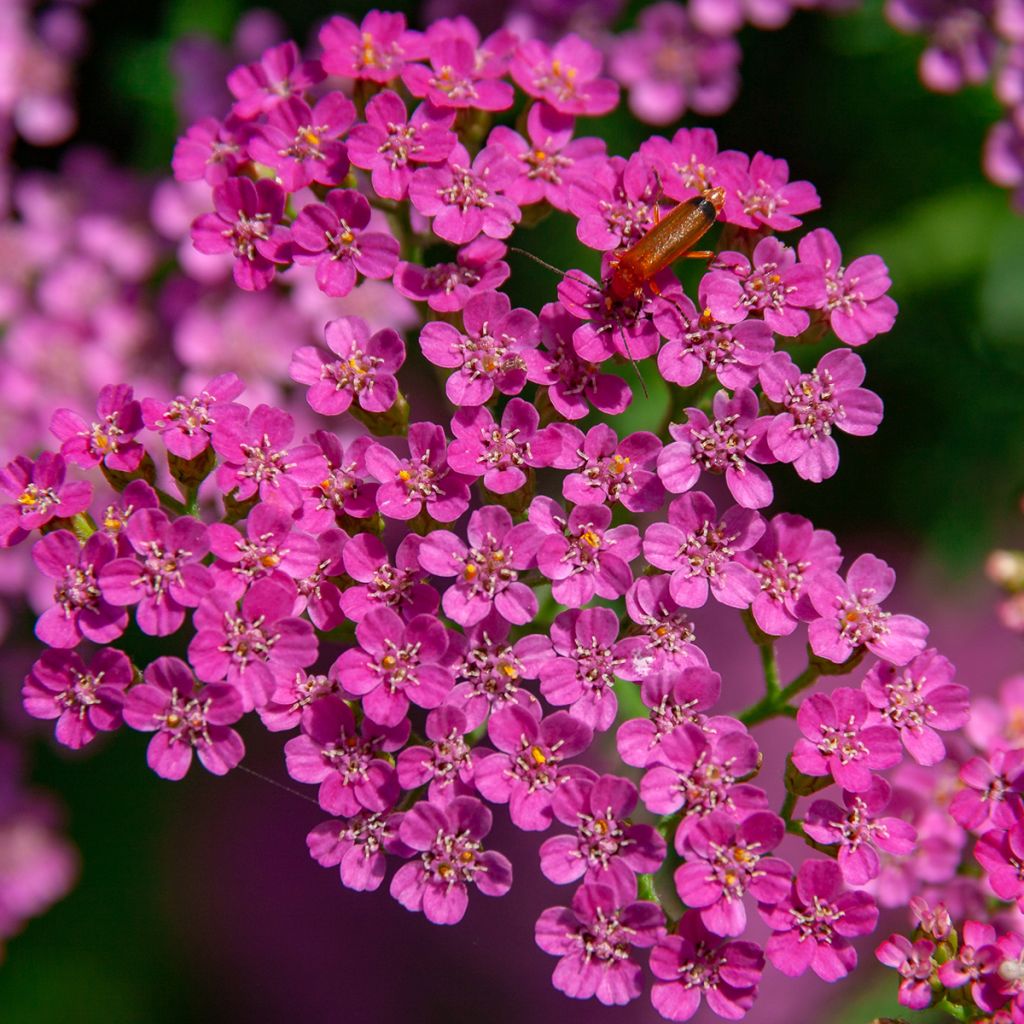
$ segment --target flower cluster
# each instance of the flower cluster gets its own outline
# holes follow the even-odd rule
[[[624,1004],[644,990],[640,950],[649,950],[654,1007],[669,1020],[689,1019],[703,998],[717,1014],[736,1019],[753,1005],[764,967],[836,981],[857,963],[851,940],[871,932],[900,875],[926,876],[930,825],[911,803],[916,787],[880,773],[943,761],[942,733],[964,723],[968,699],[919,620],[889,607],[895,572],[872,554],[845,561],[834,536],[800,516],[772,511],[771,465],[788,462],[802,479],[821,483],[838,470],[837,433],[872,434],[883,416],[856,349],[891,329],[897,309],[879,256],[848,260],[824,227],[784,241],[820,203],[815,188],[769,154],[721,150],[712,131],[686,128],[622,158],[578,130],[578,118],[607,113],[619,100],[596,49],[576,36],[551,45],[503,30],[484,39],[466,19],[438,20],[419,34],[398,15],[373,11],[358,25],[339,15],[322,25],[316,57],[284,42],[230,72],[231,111],[193,124],[175,148],[175,177],[206,200],[190,228],[194,246],[256,303],[288,281],[324,296],[323,345],[290,331],[290,375],[325,430],[274,402],[242,401],[243,383],[233,372],[213,374],[171,399],[107,382],[90,413],[58,407],[50,423],[57,451],[14,458],[0,474],[0,546],[28,545],[45,594],[35,633],[47,648],[24,678],[23,705],[74,749],[124,725],[150,734],[147,762],[160,777],[180,780],[195,764],[222,775],[242,762],[248,728],[282,733],[285,767],[331,817],[308,833],[309,853],[357,891],[388,887],[399,904],[443,925],[465,916],[472,888],[498,898],[512,886],[512,863],[489,843],[495,806],[524,832],[555,832],[539,846],[543,875],[571,891],[537,920],[536,944],[558,958],[552,981],[570,996]],[[605,257],[599,280],[572,269],[540,310],[516,307],[499,288],[510,275],[505,239],[552,208],[573,213],[580,242]],[[679,203],[705,210],[705,194],[721,199],[719,251],[688,296],[666,266],[627,288],[619,261]],[[765,669],[765,697],[740,712],[697,639],[702,608],[712,602],[741,614]],[[621,434],[588,414],[622,412],[634,398],[625,361],[654,360],[663,379],[688,390],[657,430]],[[416,328],[339,309],[371,278],[386,295],[420,303]],[[754,727],[789,714],[800,731],[786,765],[767,763]],[[784,685],[774,656],[777,639],[806,638],[807,668]],[[777,814],[757,776],[775,767],[788,794]],[[871,661],[860,682],[803,695],[823,677],[844,676]],[[128,625],[151,639],[144,660],[120,650]],[[836,782],[843,793],[796,816],[798,801]],[[605,733],[623,762],[611,772],[594,755]],[[808,362],[800,344],[828,336],[835,348]],[[747,936],[755,912],[771,931],[763,946]]]

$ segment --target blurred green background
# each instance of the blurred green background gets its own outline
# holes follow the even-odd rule
[[[1000,111],[984,88],[945,97],[926,92],[915,74],[922,41],[897,34],[882,20],[880,0],[870,0],[861,11],[840,18],[802,12],[780,33],[743,32],[742,90],[732,112],[712,122],[687,117],[682,124],[712,123],[724,148],[760,149],[789,161],[792,177],[814,181],[825,205],[806,227],[829,226],[847,258],[876,251],[888,262],[901,312],[894,330],[859,351],[868,365],[868,384],[886,400],[886,418],[876,437],[841,441],[841,472],[821,487],[803,484],[791,474],[777,474],[777,506],[801,512],[847,539],[882,536],[885,548],[937,562],[955,585],[974,576],[987,549],[1020,538],[1016,503],[1024,487],[1024,220],[1012,214],[1006,194],[983,179],[979,158],[984,135]],[[244,775],[220,783],[197,771],[179,785],[162,782],[142,767],[146,737],[124,731],[97,756],[73,757],[42,739],[35,744],[34,781],[59,793],[69,807],[69,832],[81,850],[85,870],[76,891],[10,943],[0,975],[0,1020],[5,1024],[112,1024],[279,1019],[270,1000],[263,1017],[222,989],[226,980],[202,967],[210,942],[209,896],[223,867],[244,877],[257,861],[281,885],[265,898],[276,904],[290,896],[289,871],[320,872],[306,857],[301,836],[322,817],[293,798]],[[190,33],[206,33],[226,42],[244,5],[236,0],[186,0],[129,4],[99,1],[88,11],[93,47],[80,72],[81,141],[98,142],[141,171],[165,172],[177,129],[168,59],[173,42]],[[543,256],[559,266],[581,265],[571,220],[555,216],[544,231]],[[583,128],[607,136],[613,152],[629,153],[650,131],[622,112]],[[308,2],[265,3],[283,17],[300,43],[337,5]],[[668,395],[649,374],[650,400],[631,415],[631,429],[660,421]],[[249,732],[254,766],[280,777],[276,745]],[[530,265],[517,263],[513,297],[553,289]],[[864,1001],[835,1012],[833,1020],[859,1024],[895,1005]],[[254,837],[242,806],[247,799],[280,824],[278,833]],[[563,1018],[619,1021],[648,1018],[572,1005]],[[341,1003],[327,1019],[375,1023],[374,1009]],[[6,656],[8,699],[15,695],[24,666],[19,651]],[[55,154],[19,148],[21,162],[53,166]],[[234,852],[206,865],[213,835]],[[251,977],[255,990],[295,979]],[[343,14],[359,17],[370,4],[346,4]],[[388,897],[361,897],[375,914]],[[422,1020],[470,1020],[424,1011]],[[491,1020],[517,1018],[480,1007]],[[397,969],[388,984],[411,984]],[[309,910],[296,894],[296,918]],[[513,242],[532,247],[523,231]]]

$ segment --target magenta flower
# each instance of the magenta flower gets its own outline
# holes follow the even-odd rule
[[[596,116],[607,114],[618,102],[619,88],[613,80],[598,77],[603,61],[600,51],[576,35],[563,36],[551,49],[537,38],[521,42],[511,62],[510,71],[515,82],[530,96],[545,102],[562,114]]]
[[[882,401],[876,394],[859,386],[863,381],[866,369],[859,357],[844,348],[826,353],[812,372],[803,373],[787,353],[775,353],[760,367],[759,375],[765,395],[785,410],[774,417],[767,432],[767,440],[773,454],[782,462],[791,463],[802,478],[818,483],[834,475],[839,463],[838,447],[832,435],[834,427],[856,436],[868,436],[875,433],[883,415]]]
[[[151,398],[142,398],[141,405],[145,427],[161,434],[161,440],[169,452],[184,459],[193,459],[206,450],[217,422],[217,404],[230,402],[241,394],[245,386],[235,373],[226,373],[213,378],[198,395],[188,398],[180,395],[168,403]]]
[[[213,447],[222,459],[216,475],[217,485],[225,495],[234,492],[235,501],[245,501],[259,494],[260,500],[282,504],[294,510],[302,504],[302,488],[314,486],[324,479],[324,452],[317,444],[306,443],[292,448],[288,447],[294,435],[294,420],[287,412],[267,405],[260,405],[250,412],[246,407],[237,405],[222,414],[213,431]]]
[[[401,794],[394,768],[383,755],[401,748],[409,737],[409,722],[404,722],[394,729],[383,728],[366,718],[358,729],[351,708],[341,700],[328,698],[314,703],[302,721],[302,734],[288,741],[284,748],[288,774],[296,781],[319,784],[318,799],[321,807],[329,813],[353,817],[362,810],[381,812],[390,810]]]
[[[732,105],[739,88],[740,48],[729,33],[707,33],[694,24],[691,8],[670,2],[660,2],[644,8],[638,13],[636,30],[619,34],[614,40],[611,55],[611,71],[629,91],[629,109],[644,123],[660,125],[674,123],[689,109],[703,115],[719,115]]]
[[[39,528],[57,518],[70,518],[86,510],[92,498],[92,486],[86,482],[74,481],[65,482],[66,463],[61,455],[43,451],[35,462],[23,456],[19,456],[0,471],[0,491],[14,503],[0,506],[0,548],[11,547],[25,539],[31,531]]]
[[[240,610],[232,596],[215,589],[203,598],[193,615],[196,633],[189,646],[189,659],[198,677],[206,682],[225,680],[239,691],[246,711],[266,704],[272,697],[278,680],[290,677],[297,669],[309,666],[316,659],[318,643],[310,623],[293,615],[297,597],[295,586],[280,579],[264,579],[256,581],[242,598]]]
[[[105,566],[99,577],[99,586],[106,601],[119,606],[137,605],[136,622],[143,632],[153,636],[167,636],[176,632],[184,621],[186,608],[195,608],[214,583],[210,570],[201,564],[210,547],[207,526],[187,515],[172,521],[163,510],[145,508],[136,512],[129,520],[123,532],[136,557],[117,558]]]
[[[718,322],[707,305],[707,291],[711,276],[705,274],[699,286],[700,311],[686,295],[677,296],[672,304],[663,304],[654,315],[655,326],[670,340],[658,351],[658,368],[664,379],[686,387],[696,383],[708,371],[716,374],[721,385],[733,390],[754,385],[757,380],[757,370],[771,354],[774,348],[774,338],[768,325],[761,319],[743,319],[737,323]]]
[[[775,231],[788,231],[800,226],[802,222],[797,216],[820,208],[820,200],[813,185],[806,181],[790,182],[787,161],[773,158],[761,151],[753,156],[748,167],[742,167],[737,163],[731,163],[723,170],[722,183],[727,190],[728,222],[750,229],[770,228]],[[755,264],[760,261],[755,250]]]
[[[545,304],[539,317],[541,346],[522,353],[527,365],[527,380],[547,387],[547,397],[556,411],[569,420],[579,420],[589,414],[591,406],[610,415],[615,415],[627,409],[632,397],[631,389],[621,377],[600,372],[596,364],[582,360],[573,348],[573,334],[584,323],[572,315],[559,302]]]
[[[236,175],[245,158],[245,154],[240,131],[246,125],[234,115],[230,115],[222,122],[213,117],[207,117],[190,126],[184,135],[177,138],[172,157],[172,166],[174,177],[179,182],[204,181],[212,187],[221,184],[228,178]]]
[[[338,693],[338,684],[323,674],[311,674],[303,669],[297,669],[292,676],[279,681],[268,703],[257,709],[262,724],[272,733],[298,728],[308,715],[308,710],[317,702]]]
[[[629,955],[631,947],[650,948],[665,934],[664,916],[657,904],[635,900],[635,889],[621,891],[611,885],[586,883],[573,896],[571,908],[555,907],[545,910],[536,923],[535,942],[543,951],[561,958],[555,968],[552,980],[555,988],[572,998],[596,998],[605,1005],[622,1005],[638,997],[642,990],[642,969]]]
[[[611,527],[612,511],[605,505],[576,505],[566,518],[561,506],[549,498],[538,496],[530,505],[529,518],[546,536],[537,551],[537,565],[541,573],[552,582],[552,594],[555,600],[571,608],[583,607],[596,595],[611,599],[624,595],[633,579],[629,564],[640,552],[640,538],[637,528],[631,524]]]
[[[707,732],[698,724],[685,722],[659,737],[659,742],[647,754],[647,770],[641,782],[641,797],[646,807],[658,815],[679,814],[680,819],[675,838],[676,849],[681,853],[685,850],[685,843],[699,823],[713,814],[721,821],[740,822],[766,807],[764,790],[739,780],[756,772],[759,756],[757,743],[735,719],[719,716],[707,722]],[[624,738],[628,749],[629,732]]]
[[[787,337],[797,337],[811,325],[807,309],[823,307],[827,299],[823,271],[815,264],[798,264],[796,252],[769,235],[758,242],[750,259],[738,252],[719,253],[715,266],[726,268],[713,270],[706,278],[706,301],[713,317],[721,322],[737,324],[751,314],[760,315],[773,331]]]
[[[117,497],[117,499],[106,506],[98,523],[99,530],[115,542],[120,553],[127,553],[127,546],[120,540],[131,517],[142,508],[158,509],[161,503],[155,491],[144,479],[133,479]]]
[[[246,519],[244,538],[236,527],[221,523],[214,523],[208,527],[209,550],[219,559],[211,568],[216,587],[237,600],[257,579],[268,578],[299,580],[312,573],[318,562],[318,547],[316,538],[293,530],[294,521],[287,511],[275,505],[258,504]]]
[[[399,782],[403,790],[414,790],[429,784],[428,796],[431,802],[442,806],[459,795],[473,795],[474,752],[466,742],[466,734],[470,731],[464,713],[454,706],[444,705],[429,712],[426,718],[425,732],[430,744],[405,747],[398,756],[396,766]]]
[[[345,532],[337,528],[330,528],[315,538],[313,550],[315,561],[310,571],[296,580],[298,595],[294,614],[300,614],[304,611],[317,629],[327,631],[340,627],[344,622],[346,617],[342,609],[342,593],[337,579],[343,571],[342,553],[349,539]]]
[[[114,560],[116,551],[113,541],[103,533],[94,533],[83,546],[70,531],[60,530],[48,534],[39,540],[31,550],[34,563],[42,575],[55,581],[53,598],[54,604],[43,612],[36,623],[35,632],[39,640],[51,647],[61,649],[74,648],[83,638],[105,645],[122,634],[128,623],[128,612],[106,600],[97,580],[105,566]]]
[[[350,516],[356,519],[371,518],[377,511],[376,498],[377,484],[369,481],[364,454],[375,442],[368,436],[357,437],[345,449],[337,435],[327,431],[316,431],[307,440],[318,447],[326,463],[326,471],[304,492],[302,513],[297,525],[315,534],[333,526],[339,517]]]
[[[614,503],[618,501],[628,510],[634,512],[649,512],[661,507],[665,490],[652,470],[662,448],[659,438],[650,432],[639,431],[619,440],[616,431],[606,424],[597,424],[581,437],[572,462],[567,468],[575,470],[563,479],[563,498],[575,504]]]
[[[848,571],[845,583],[836,573],[824,572],[815,575],[808,583],[808,594],[820,618],[809,625],[809,641],[815,655],[837,663],[844,663],[857,648],[864,646],[872,653],[896,666],[906,664],[924,649],[929,627],[912,616],[884,612],[879,605],[890,593],[895,582],[895,573],[885,562],[870,554],[863,554],[856,559]]]
[[[388,82],[399,75],[407,60],[415,60],[421,56],[422,38],[419,33],[407,30],[405,15],[372,10],[365,17],[360,26],[341,16],[333,16],[320,28],[319,41],[324,51],[321,62],[326,73],[346,78],[363,79],[379,83]]]
[[[539,414],[535,406],[519,398],[512,398],[502,413],[500,425],[496,424],[489,409],[483,406],[471,406],[458,409],[450,424],[454,438],[448,449],[448,461],[453,469],[468,477],[482,477],[484,486],[492,493],[502,495],[515,493],[526,485],[530,468],[565,464],[564,449],[568,448],[568,426],[554,425],[539,431]]]
[[[451,130],[455,114],[450,110],[441,110],[428,103],[421,103],[409,118],[404,102],[393,92],[386,90],[373,97],[366,106],[366,123],[354,126],[347,139],[348,156],[354,165],[370,171],[373,189],[381,197],[399,200],[405,199],[414,169],[410,164],[438,164],[447,159],[458,139]]]
[[[629,617],[640,627],[647,641],[645,654],[636,663],[637,674],[644,677],[669,672],[676,672],[692,666],[706,667],[708,663],[706,655],[695,642],[694,624],[690,614],[673,599],[670,592],[670,576],[642,576],[632,584],[626,595],[626,606]]]
[[[581,753],[591,744],[592,731],[586,724],[564,712],[557,712],[539,721],[518,705],[511,705],[494,712],[488,724],[488,735],[500,752],[485,756],[475,766],[474,782],[481,794],[492,803],[508,803],[512,823],[525,831],[542,831],[548,828],[553,818],[552,799],[556,791],[574,778],[591,777],[590,769],[581,766],[564,764],[565,760]]]
[[[927,939],[920,939],[913,943],[903,935],[893,934],[876,948],[875,955],[880,962],[897,970],[901,977],[898,993],[899,1004],[915,1010],[923,1009],[931,1005],[932,995],[930,980],[936,969],[932,956],[935,950],[935,944]]]
[[[519,175],[506,189],[507,197],[520,206],[546,201],[559,210],[570,212],[570,186],[583,180],[607,159],[605,141],[594,137],[572,139],[574,120],[570,115],[560,113],[543,102],[532,105],[527,116],[528,140],[512,129],[502,126],[494,128],[488,138],[489,144],[502,147],[519,165]]]
[[[360,646],[345,651],[331,667],[330,676],[341,684],[347,694],[361,697],[363,710],[371,720],[385,727],[396,727],[404,718],[411,702],[422,708],[438,708],[454,684],[453,674],[445,659],[449,644],[447,629],[432,615],[418,615],[406,623],[394,611],[385,607],[369,611],[356,626],[356,637]]]
[[[994,1011],[1005,1002],[1006,993],[998,991],[1003,988],[1000,968],[1003,954],[997,942],[995,927],[984,923],[969,920],[964,922],[956,955],[939,966],[937,971],[939,980],[947,988],[956,989],[969,984],[971,988],[971,997],[979,1008]],[[912,962],[899,965],[900,973],[906,977],[905,971]],[[928,960],[926,965],[935,971],[935,965]],[[920,969],[922,974],[925,964],[921,964]]]
[[[266,49],[258,62],[237,67],[227,75],[227,85],[236,100],[231,111],[240,118],[249,119],[260,113],[268,112],[291,97],[301,95],[306,89],[322,80],[325,74],[318,61],[302,61],[298,46],[292,40]]]
[[[356,283],[357,273],[372,279],[385,279],[392,275],[398,262],[399,242],[386,232],[367,230],[372,215],[366,198],[353,189],[333,189],[323,202],[306,205],[295,219],[291,227],[292,255],[297,264],[315,266],[315,279],[320,290],[331,297],[343,297],[351,292]]]
[[[353,891],[377,891],[384,880],[387,865],[385,851],[404,857],[412,856],[413,851],[398,839],[398,829],[403,815],[361,811],[353,817],[345,820],[331,819],[313,828],[307,835],[307,844],[311,856],[321,865],[327,867],[338,866],[342,884]]]
[[[891,788],[883,778],[876,776],[869,787],[860,794],[844,792],[845,809],[829,800],[815,800],[811,805],[803,825],[805,833],[820,843],[828,845],[838,844],[838,863],[844,879],[850,885],[863,885],[879,875],[880,861],[875,848],[896,855],[911,853],[916,841],[916,828],[900,818],[880,815],[890,802]]]
[[[664,486],[672,493],[682,493],[694,486],[703,472],[723,474],[732,497],[743,508],[758,509],[770,505],[773,495],[772,485],[766,474],[755,463],[769,463],[776,460],[768,445],[768,429],[772,417],[758,417],[758,397],[748,388],[739,388],[731,398],[726,391],[718,391],[713,400],[713,421],[699,408],[687,408],[687,422],[668,426],[675,443],[666,446],[658,456],[657,473]]]
[[[991,754],[972,757],[960,768],[959,779],[963,786],[953,797],[949,806],[949,813],[964,829],[980,831],[990,822],[998,828],[1006,829],[1012,826],[1020,816],[1020,802],[1024,794],[1024,748],[995,749]]]
[[[288,262],[282,248],[288,240],[287,231],[279,225],[284,212],[285,195],[280,185],[266,177],[255,182],[247,178],[233,177],[214,187],[213,195],[215,212],[201,215],[192,224],[192,239],[194,247],[201,253],[216,254],[231,252],[234,256],[233,273],[235,282],[240,288],[250,291],[266,289],[275,275],[275,264]]]
[[[508,250],[501,241],[482,235],[457,251],[455,263],[440,263],[427,268],[414,263],[398,262],[392,283],[399,294],[415,301],[426,302],[431,309],[440,312],[452,312],[464,309],[469,300],[476,295],[495,291],[509,278],[511,268],[502,260]]]
[[[967,687],[952,682],[955,670],[951,663],[933,648],[919,655],[901,669],[879,661],[868,673],[860,685],[880,720],[896,728],[906,749],[919,764],[933,765],[945,758],[946,748],[937,731],[950,731],[964,726],[969,719],[969,692]]]
[[[22,692],[23,706],[29,715],[43,720],[57,719],[55,737],[59,743],[72,749],[79,749],[94,739],[99,731],[114,731],[121,723],[125,692],[133,681],[132,664],[126,655],[112,648],[104,648],[97,651],[88,668],[78,653],[55,650],[46,650],[35,663],[24,681]]]
[[[453,522],[465,511],[469,503],[468,479],[450,470],[446,460],[447,447],[442,427],[429,423],[412,423],[408,430],[409,459],[401,459],[380,443],[367,448],[365,459],[368,473],[381,484],[376,494],[377,507],[386,518],[404,521],[415,518],[423,509],[432,518],[440,522]]]
[[[800,866],[791,892],[773,906],[761,909],[761,915],[774,932],[765,948],[767,959],[782,973],[790,977],[800,976],[809,968],[824,981],[833,982],[845,976],[857,965],[857,954],[848,939],[872,933],[878,920],[878,910],[871,896],[864,892],[843,892],[840,869],[833,861],[807,860]]]
[[[659,203],[661,192],[658,176],[648,160],[638,152],[628,159],[612,157],[593,168],[591,174],[574,185],[571,191],[573,213],[578,217],[577,236],[588,247],[604,252],[631,246],[652,228],[660,214]]]
[[[758,579],[735,556],[753,546],[765,530],[764,519],[755,511],[732,506],[719,521],[713,501],[701,492],[691,492],[676,499],[668,506],[668,522],[657,522],[648,527],[643,543],[643,554],[654,567],[671,572],[670,595],[682,607],[700,608],[706,603],[709,589],[716,600],[731,607],[744,608],[749,606],[759,591]]]
[[[559,613],[550,628],[550,655],[539,662],[540,690],[546,701],[555,706],[569,706],[569,713],[596,731],[605,731],[613,724],[619,706],[614,689],[616,675],[627,679],[635,677],[634,660],[644,649],[645,641],[640,636],[618,640],[619,618],[610,608],[598,607],[581,611],[574,609]]]
[[[829,531],[814,529],[813,524],[803,517],[782,513],[767,522],[765,532],[753,547],[744,552],[740,559],[756,574],[760,584],[760,591],[751,605],[751,611],[758,627],[771,636],[788,636],[794,631],[798,623],[812,620],[818,617],[807,593],[806,581],[818,571],[835,572],[841,563],[842,556],[834,537]]]
[[[756,944],[746,941],[722,941],[706,928],[697,912],[692,911],[685,914],[679,924],[678,934],[664,935],[651,951],[650,964],[652,972],[659,981],[653,985],[651,995],[653,1005],[663,1018],[673,1021],[687,1021],[696,1013],[703,997],[711,1011],[726,1020],[737,1020],[744,1016],[754,1003],[764,965],[764,953]]]
[[[641,698],[644,705],[650,709],[650,717],[631,719],[622,723],[617,731],[617,747],[619,755],[626,764],[643,767],[659,763],[673,763],[674,755],[661,755],[661,743],[681,724],[703,725],[708,719],[702,712],[717,703],[721,692],[721,676],[704,667],[690,667],[676,673],[660,673],[648,675],[641,684]]]
[[[1019,902],[1024,894],[1024,822],[1018,822],[1008,829],[994,828],[982,835],[975,848],[975,857],[984,869],[993,892],[1002,900]]]
[[[841,250],[831,232],[822,228],[809,233],[798,242],[798,253],[801,264],[819,265],[824,273],[827,298],[824,308],[832,328],[841,341],[852,346],[862,345],[874,337],[891,329],[898,311],[895,301],[885,294],[891,285],[887,267],[879,256],[873,255],[858,258],[847,267],[843,267]]]
[[[489,292],[472,297],[467,303],[463,313],[464,334],[448,323],[430,320],[420,333],[420,347],[425,357],[436,366],[455,369],[446,384],[446,394],[455,406],[483,405],[497,390],[504,394],[515,395],[521,391],[526,381],[526,363],[522,352],[537,345],[537,317],[526,309],[511,309],[511,302],[503,292]]]
[[[472,159],[463,145],[459,143],[454,146],[444,165],[416,170],[409,184],[409,196],[415,209],[424,216],[433,217],[432,230],[439,237],[460,246],[469,242],[482,233],[493,238],[507,238],[521,217],[519,207],[503,192],[515,180],[517,172],[515,162],[499,146],[487,146]]]
[[[561,823],[574,828],[576,834],[555,836],[546,840],[540,848],[540,866],[545,876],[556,884],[568,884],[586,876],[586,882],[611,884],[621,889],[632,885],[634,873],[654,873],[665,857],[665,840],[649,825],[631,823],[630,818],[638,799],[637,787],[629,780],[612,775],[604,775],[597,779],[573,779],[556,792],[552,802],[554,814]]]
[[[797,740],[792,753],[793,764],[804,774],[818,777],[830,774],[845,789],[853,793],[865,793],[871,788],[874,778],[871,772],[893,767],[903,758],[898,732],[889,725],[868,725],[870,706],[864,692],[841,686],[829,695],[815,693],[806,698],[798,710],[797,721],[804,738]]]
[[[369,327],[361,317],[346,316],[326,322],[325,339],[329,348],[338,358],[332,360],[315,347],[305,346],[295,349],[290,368],[291,379],[309,386],[306,399],[315,411],[328,416],[344,413],[355,399],[363,411],[385,413],[396,401],[398,386],[395,374],[404,363],[406,354],[404,343],[396,331],[386,328],[371,334]]]
[[[402,70],[402,81],[413,96],[424,98],[439,108],[466,109],[493,111],[505,110],[512,106],[515,94],[512,85],[499,79],[500,70],[492,69],[478,61],[477,50],[465,39],[445,33],[430,32],[428,36],[427,58],[430,62],[430,69],[422,64],[407,64]]]
[[[410,849],[421,852],[419,858],[402,866],[392,879],[390,893],[405,909],[422,912],[434,924],[456,924],[462,919],[468,906],[468,884],[472,883],[487,896],[503,896],[512,885],[512,868],[507,858],[495,851],[484,850],[480,840],[491,830],[492,814],[478,799],[460,795],[443,808],[422,800],[403,816],[398,836]]]
[[[512,625],[493,611],[479,623],[466,629],[464,647],[456,667],[456,685],[444,702],[462,710],[466,716],[468,729],[476,729],[493,712],[514,704],[539,720],[542,714],[541,702],[520,684],[523,677],[536,675],[534,640],[535,634],[528,634],[513,646],[507,642]],[[547,654],[541,644],[540,656]],[[531,662],[531,668],[527,669],[526,662]]]
[[[434,614],[439,606],[439,595],[435,589],[423,582],[424,574],[419,564],[418,553],[424,539],[415,535],[406,536],[397,547],[393,565],[389,560],[388,551],[379,539],[371,534],[361,533],[352,538],[344,547],[342,557],[345,573],[356,583],[346,587],[342,595],[342,607],[346,616],[358,623],[374,608],[385,607],[398,611],[407,620],[421,614]]]
[[[640,151],[655,169],[662,183],[664,196],[679,203],[705,193],[715,186],[722,186],[722,170],[732,164],[741,169],[746,166],[747,156],[737,151],[719,151],[717,136],[710,128],[679,128],[670,141],[660,136],[654,136],[641,143]],[[723,212],[723,220],[728,219]]]
[[[356,113],[353,103],[339,91],[330,91],[320,98],[312,109],[298,97],[286,98],[269,112],[267,122],[259,127],[246,144],[252,159],[275,170],[285,192],[294,193],[313,182],[334,186],[341,185],[349,168],[345,145],[339,140],[355,119]]]
[[[542,536],[539,528],[528,522],[513,526],[511,514],[502,506],[486,506],[473,512],[466,530],[468,545],[450,531],[434,530],[424,539],[418,550],[419,565],[431,575],[456,578],[444,591],[443,606],[445,613],[460,625],[471,626],[481,621],[493,610],[510,623],[521,625],[531,622],[537,614],[537,598],[529,587],[518,580],[519,574],[533,565]]]
[[[133,399],[133,389],[127,385],[106,385],[101,389],[97,402],[98,421],[90,423],[70,409],[58,409],[52,417],[50,430],[61,443],[61,454],[69,463],[85,468],[90,468],[101,463],[109,469],[131,472],[137,469],[145,453],[144,447],[133,439],[144,427],[140,403]]]
[[[143,683],[130,689],[125,696],[123,712],[125,722],[134,729],[155,733],[147,748],[147,764],[157,775],[170,780],[181,780],[189,770],[194,752],[207,770],[216,775],[223,775],[240,763],[246,751],[238,732],[228,727],[241,717],[243,710],[241,698],[232,687],[220,685],[198,686],[189,665],[175,657],[160,657],[150,664],[143,673]]]

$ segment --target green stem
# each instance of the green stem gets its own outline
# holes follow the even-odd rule
[[[788,825],[791,821],[793,812],[798,798],[796,793],[787,792],[784,802],[780,811],[780,815]]]
[[[805,669],[782,689],[767,693],[765,697],[739,715],[739,720],[749,726],[786,713],[791,699],[810,686],[823,674],[822,666],[812,655]]]

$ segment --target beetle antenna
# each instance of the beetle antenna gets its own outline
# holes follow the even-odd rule
[[[650,398],[645,381],[640,371],[639,366],[632,354],[629,344],[628,335],[621,323],[618,323],[618,327],[621,333],[626,353],[632,365],[641,386],[645,399]]]
[[[553,273],[564,279],[574,280],[586,284],[592,283],[584,278],[573,276],[576,268],[565,271],[551,264],[534,254],[526,250],[513,246],[508,246],[509,251],[526,257]]]

